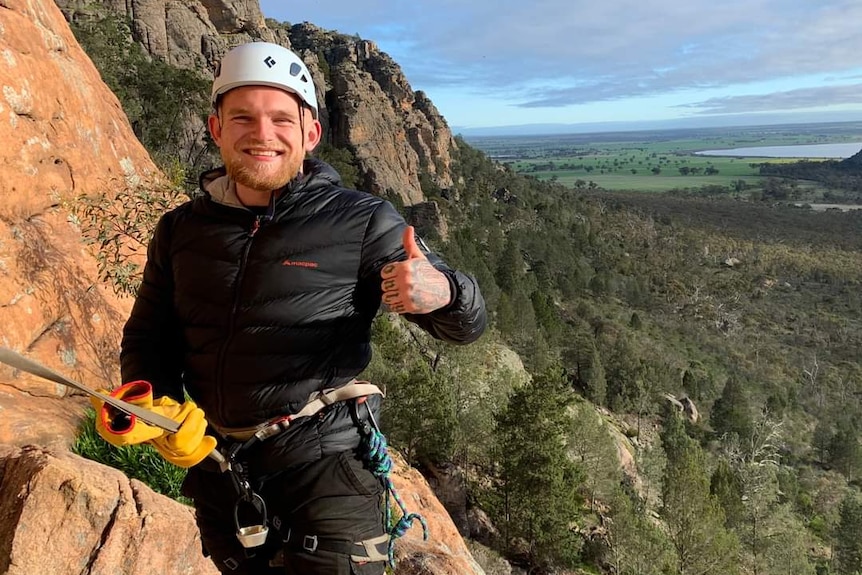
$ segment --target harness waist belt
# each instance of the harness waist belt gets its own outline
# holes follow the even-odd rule
[[[254,437],[261,442],[287,429],[293,422],[316,414],[328,406],[338,402],[370,395],[384,395],[383,391],[377,386],[366,381],[353,380],[339,388],[314,392],[310,397],[308,403],[297,413],[279,417],[256,426],[241,428],[228,428],[210,424],[221,436],[234,441],[247,441]]]
[[[321,538],[309,535],[295,535],[288,531],[288,538],[284,540],[285,546],[294,551],[303,551],[307,553],[314,553],[320,550],[327,551],[344,555],[349,555],[352,562],[361,564],[370,562],[389,561],[388,550],[390,543],[390,536],[387,532],[380,536],[366,540],[353,543],[346,541]],[[284,567],[284,548],[281,548],[269,562],[269,567]]]

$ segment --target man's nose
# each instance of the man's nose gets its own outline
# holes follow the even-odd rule
[[[252,135],[261,140],[266,141],[272,138],[274,133],[274,124],[269,118],[257,118],[253,124],[252,129]]]

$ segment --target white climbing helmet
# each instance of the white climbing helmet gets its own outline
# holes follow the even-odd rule
[[[314,84],[310,73],[304,62],[294,52],[276,44],[264,42],[253,42],[235,47],[224,56],[216,67],[211,99],[214,106],[219,96],[236,87],[258,85],[275,87],[295,94],[311,108],[314,118],[318,119],[318,107]]]

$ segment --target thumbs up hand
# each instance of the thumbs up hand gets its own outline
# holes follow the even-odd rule
[[[427,314],[441,308],[449,304],[452,296],[450,283],[446,276],[432,265],[416,243],[414,227],[410,226],[404,229],[403,244],[408,260],[388,264],[381,270],[383,297],[383,302],[395,313]]]

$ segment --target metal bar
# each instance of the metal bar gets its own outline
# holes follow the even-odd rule
[[[134,415],[143,422],[173,433],[179,430],[180,424],[169,418],[154,412],[92,389],[84,385],[67,378],[45,366],[14,351],[4,347],[0,347],[0,361],[14,368],[42,378],[83,392],[97,398],[114,407],[128,414]]]
[[[10,349],[0,346],[0,361],[14,368],[62,385],[75,389],[102,400],[106,403],[130,415],[134,415],[143,422],[173,433],[179,430],[180,424],[174,420],[157,413],[97,391],[64,376],[37,362]],[[218,450],[214,449],[207,455],[218,462],[222,471],[230,469],[230,464]]]

